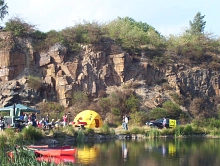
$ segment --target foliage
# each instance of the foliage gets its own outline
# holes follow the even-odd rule
[[[177,93],[172,93],[171,95],[173,99],[176,103],[180,105],[184,105],[184,103],[185,101],[183,96],[181,95],[175,94]]]
[[[109,110],[111,107],[111,101],[109,97],[104,97],[100,99],[98,105],[99,103],[100,108],[101,106],[103,110]]]
[[[113,107],[112,109],[111,107],[111,111],[114,115],[119,116],[121,115],[121,112],[119,108],[117,108]]]
[[[10,18],[6,24],[5,30],[8,31],[13,32],[11,33],[15,36],[23,37],[27,37],[35,31],[35,25],[33,25],[24,21],[24,20],[18,17],[12,17],[14,18]]]
[[[194,20],[189,22],[190,26],[189,32],[192,34],[195,34],[196,35],[204,32],[206,21],[203,20],[205,16],[204,14],[203,17],[199,11],[194,18]]]
[[[40,77],[38,77],[30,75],[29,77],[28,75],[28,81],[27,79],[28,83],[28,86],[33,89],[36,90],[38,90],[41,86],[42,83]]]
[[[183,131],[184,135],[192,135],[193,133],[193,129],[192,125],[188,124],[184,127]]]
[[[111,131],[108,125],[109,124],[104,123],[102,127],[100,129],[100,133],[107,134],[111,134]]]
[[[140,128],[135,128],[137,127],[133,128],[130,130],[131,135],[132,134],[145,134],[145,130]]]
[[[163,108],[158,107],[154,108],[154,109],[150,111],[150,119],[158,119],[163,117],[167,117],[167,111]]]
[[[179,105],[174,103],[170,101],[166,101],[168,102],[163,103],[162,107],[167,111],[167,116],[170,118],[175,119],[179,119],[180,115],[182,112],[182,111]]]
[[[74,126],[66,126],[63,128],[63,132],[69,135],[74,136],[76,132],[74,128],[72,127]]]
[[[8,7],[6,2],[5,4],[5,0],[0,0],[0,18],[2,21],[6,14],[7,16],[8,13]]]
[[[88,101],[88,97],[86,93],[81,91],[77,91],[73,93],[73,97],[72,100],[73,104],[77,104],[87,102]]]
[[[23,137],[24,135],[24,139],[29,140],[37,140],[43,137],[42,130],[36,128],[32,126],[28,126],[28,127],[23,129],[22,132]]]
[[[118,18],[105,25],[104,27],[107,33],[107,36],[111,38],[117,43],[123,47],[126,51],[130,51],[135,52],[139,51],[142,47],[144,45],[150,44],[154,47],[158,47],[162,44],[162,39],[159,33],[151,26],[146,23],[138,22],[137,22],[133,19],[128,17],[122,18],[118,17]]]
[[[72,104],[75,108],[76,106],[76,110],[79,109],[79,110],[84,109],[87,105],[88,107],[89,102],[89,98],[86,92],[81,91],[77,91],[73,93],[72,100]]]
[[[130,113],[130,120],[129,121],[133,124],[139,125],[140,126],[146,123],[146,122],[149,118],[149,117],[148,113],[147,113],[143,111],[137,111],[139,112]]]
[[[150,130],[146,132],[146,136],[151,138],[155,138],[161,135],[158,129],[155,128],[151,128]]]
[[[86,128],[84,132],[85,134],[90,135],[94,135],[95,133],[94,129],[90,128]]]
[[[139,99],[132,94],[131,95],[125,102],[126,108],[130,110],[130,112],[135,113],[138,109],[139,103],[140,103]]]
[[[193,116],[197,118],[202,117],[207,117],[205,118],[216,116],[216,114],[213,104],[208,97],[204,97],[200,98],[196,97],[198,98],[194,98],[190,105],[190,111]]]
[[[56,118],[54,117],[59,115],[57,114],[60,113],[64,111],[64,106],[63,106],[60,104],[56,102],[42,102],[38,104],[37,107],[42,112],[41,115],[42,115],[46,114],[45,115],[49,113],[50,114],[50,118]],[[59,118],[59,117],[55,117],[57,118]]]

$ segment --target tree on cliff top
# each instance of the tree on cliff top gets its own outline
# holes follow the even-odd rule
[[[8,15],[8,9],[7,2],[6,4],[4,0],[0,0],[0,19],[3,20],[3,18],[4,18],[7,13]]]
[[[203,33],[205,28],[206,21],[203,20],[205,16],[204,14],[203,17],[199,11],[194,18],[194,20],[189,22],[190,26],[189,32],[192,34],[196,34],[195,35]]]
[[[107,37],[111,38],[125,50],[128,51],[135,52],[142,48],[150,45],[155,48],[156,48],[160,47],[163,40],[161,39],[163,39],[159,32],[156,31],[154,27],[151,26],[146,23],[140,22],[138,22],[133,19],[128,17],[122,18],[118,17],[118,18],[105,25],[104,27],[107,33]]]

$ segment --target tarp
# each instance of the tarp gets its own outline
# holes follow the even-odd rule
[[[74,118],[74,124],[78,124],[78,122],[85,122],[86,125],[83,127],[88,128],[98,128],[102,126],[103,124],[103,122],[101,116],[96,112],[92,110],[85,110],[81,112]]]
[[[36,109],[30,107],[20,104],[16,104],[14,105],[9,106],[1,108],[0,107],[0,112],[10,112],[12,110],[16,110],[17,113],[17,111],[22,112],[20,111],[25,112],[29,112],[40,113],[40,111]]]

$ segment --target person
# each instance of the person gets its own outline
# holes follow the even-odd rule
[[[55,123],[55,127],[58,128],[60,127],[60,119],[58,119]]]
[[[122,121],[122,126],[125,131],[125,116],[123,116]]]
[[[163,121],[163,125],[162,123],[164,129],[166,126],[166,118],[164,116]]]
[[[47,114],[45,118],[46,123],[49,123],[49,114]]]
[[[3,131],[4,127],[3,126],[3,122],[4,121],[0,120],[0,131]]]
[[[46,128],[46,123],[44,118],[42,118],[39,122],[39,127]]]
[[[24,121],[24,116],[22,111],[20,114],[20,120]]]
[[[26,113],[24,116],[24,122],[27,123],[28,123],[28,115]]]
[[[35,113],[32,113],[32,116],[31,114],[30,119],[32,122],[36,120],[36,116]]]
[[[66,126],[67,124],[67,114],[65,113],[63,117],[63,126]]]
[[[127,115],[125,115],[125,122],[124,127],[125,125],[125,130],[128,130],[128,122],[129,120]]]

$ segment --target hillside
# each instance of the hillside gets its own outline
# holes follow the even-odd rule
[[[103,118],[106,122],[120,124],[120,117],[124,114],[131,114],[134,122],[143,123],[148,119],[166,116],[173,118],[188,120],[192,118],[207,117],[217,117],[218,113],[219,95],[219,70],[220,66],[219,62],[220,48],[219,40],[214,39],[204,34],[188,35],[191,33],[186,33],[178,37],[171,36],[168,40],[162,36],[152,27],[144,23],[140,23],[128,18],[123,19],[119,18],[107,25],[100,27],[96,23],[90,24],[78,25],[72,28],[68,28],[59,32],[51,31],[46,34],[36,31],[31,32],[25,31],[18,35],[14,34],[12,30],[5,30],[0,32],[1,43],[0,52],[0,78],[1,82],[0,89],[0,103],[1,107],[17,103],[21,103],[42,109],[42,112],[48,112],[56,116],[57,112],[62,111],[71,112],[72,117],[82,110],[87,109],[93,109],[100,113]],[[123,27],[123,23],[129,24],[127,30]],[[121,30],[118,28],[121,24]]]

